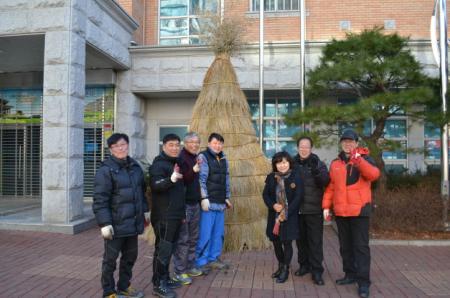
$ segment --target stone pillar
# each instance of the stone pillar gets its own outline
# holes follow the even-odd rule
[[[417,150],[414,152],[408,152],[407,159],[408,157],[408,164],[407,166],[410,173],[414,173],[418,171],[422,172],[426,172],[426,166],[424,158],[424,153],[422,149],[424,149],[424,121],[422,120],[416,121],[410,118],[408,122],[408,148]]]
[[[48,223],[67,224],[83,216],[83,171],[84,129],[83,121],[85,86],[85,66],[86,44],[81,24],[83,23],[82,16],[77,9],[71,8],[67,22],[67,30],[53,31],[46,32],[45,39],[43,102],[43,120],[42,185],[42,221]]]
[[[116,91],[117,97],[116,126],[114,130],[117,132],[122,132],[127,134],[130,138],[130,156],[137,159],[144,159],[146,155],[146,145],[145,138],[146,124],[144,119],[145,113],[145,101],[131,92],[131,71],[122,71],[117,73],[117,82]]]

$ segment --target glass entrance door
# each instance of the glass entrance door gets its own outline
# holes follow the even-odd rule
[[[91,197],[93,192],[95,174],[102,161],[109,156],[109,150],[106,143],[106,139],[111,135],[113,130],[114,108],[114,88],[111,86],[89,86],[86,90],[84,114],[84,197]]]
[[[42,112],[42,90],[16,90],[0,90],[0,198],[20,197],[35,198],[40,198],[41,194],[41,172],[42,124],[41,120]]]
[[[18,125],[14,127],[3,127],[0,133],[1,137],[0,143],[2,147],[0,163],[1,171],[1,178],[0,195],[7,196],[25,196],[40,197],[41,173],[40,145],[41,131],[41,126],[25,125]]]
[[[2,89],[0,95],[0,199],[14,197],[41,198],[42,132],[42,89]],[[109,151],[106,145],[106,140],[111,134],[113,130],[114,108],[114,86],[87,86],[86,91],[84,113],[84,195],[88,197],[92,196],[94,176],[103,159],[108,156]]]

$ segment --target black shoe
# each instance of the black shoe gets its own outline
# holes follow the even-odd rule
[[[284,283],[288,279],[289,273],[289,266],[287,265],[282,265],[281,271],[279,275],[276,280],[276,283]]]
[[[303,276],[311,272],[310,268],[308,267],[310,266],[300,266],[300,268],[293,274],[296,276]]]
[[[343,278],[336,280],[336,284],[339,285],[346,285],[356,283],[356,279],[354,278],[348,277],[346,274]]]
[[[164,283],[161,283],[160,286],[156,287],[153,287],[153,295],[155,295],[162,298],[176,298],[177,296],[175,292],[164,285]]]
[[[276,271],[270,276],[273,278],[278,278],[282,270],[282,265],[283,264],[279,263],[277,271]]]
[[[314,284],[319,285],[324,285],[324,281],[322,277],[322,274],[320,273],[313,273],[312,275],[312,279],[314,283]]]
[[[166,281],[166,284],[167,288],[172,289],[176,289],[181,287],[182,285],[182,283],[178,281],[172,280],[174,279],[170,279]]]
[[[360,286],[358,289],[358,293],[359,297],[364,298],[368,298],[369,296],[369,287],[367,286]]]

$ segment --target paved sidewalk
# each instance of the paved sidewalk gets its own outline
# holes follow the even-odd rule
[[[33,232],[0,231],[0,297],[101,297],[100,279],[99,277],[103,244],[98,229],[93,229],[73,236],[69,235]],[[233,267],[226,272],[213,272],[207,276],[195,278],[193,284],[177,290],[179,297],[330,297],[356,297],[356,285],[336,286],[334,280],[342,276],[337,237],[331,227],[326,226],[324,239],[325,267],[324,279],[326,284],[320,287],[313,284],[309,275],[302,277],[291,276],[285,284],[275,284],[270,276],[277,265],[272,251],[225,254],[224,259],[232,261]],[[396,246],[372,245],[372,278],[371,297],[450,297],[450,247],[440,246],[417,247],[413,246]],[[147,297],[152,297],[151,266],[153,248],[141,240],[139,258],[134,270],[133,286],[144,290]],[[293,261],[292,272],[297,269],[296,256]]]

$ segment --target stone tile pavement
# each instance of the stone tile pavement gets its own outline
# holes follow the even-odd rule
[[[92,229],[80,234],[70,235],[36,232],[0,231],[0,297],[102,297],[99,278],[103,245],[98,229]],[[356,297],[356,285],[336,286],[334,280],[342,276],[337,237],[333,229],[329,225],[325,228],[324,243],[325,265],[324,279],[326,284],[320,287],[313,284],[309,275],[302,277],[291,276],[285,284],[275,284],[270,276],[277,265],[272,251],[233,253],[225,254],[224,258],[234,264],[230,270],[223,272],[213,272],[207,276],[195,278],[193,284],[177,290],[179,297],[272,297]],[[372,245],[372,278],[371,297],[450,297],[450,246],[408,246]],[[145,291],[147,297],[152,297],[151,266],[153,248],[140,239],[140,254],[134,270],[133,285]],[[293,261],[292,272],[297,269],[296,256]]]

